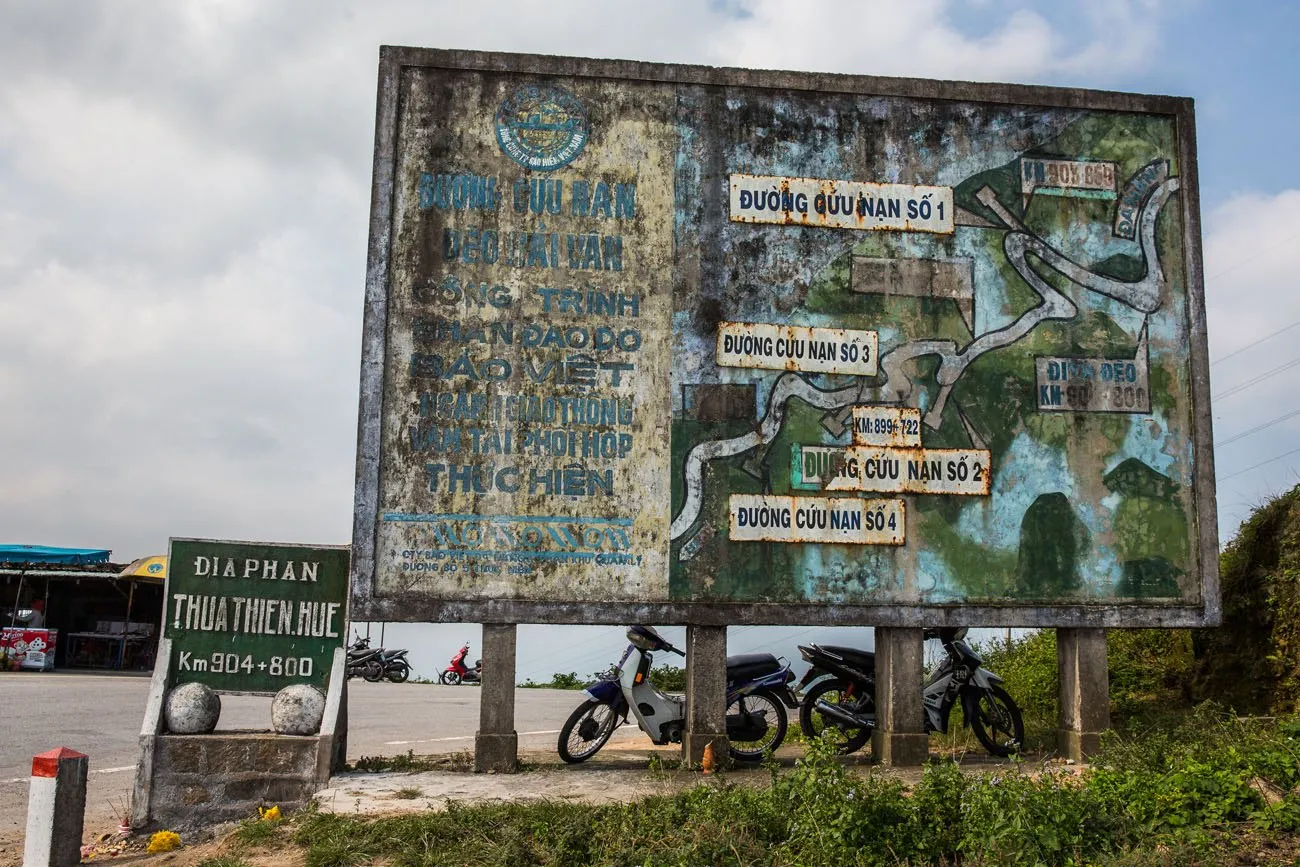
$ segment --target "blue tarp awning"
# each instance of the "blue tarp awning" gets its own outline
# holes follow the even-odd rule
[[[107,563],[111,554],[108,549],[62,548],[26,545],[10,545],[0,544],[0,563],[17,563],[79,565]]]

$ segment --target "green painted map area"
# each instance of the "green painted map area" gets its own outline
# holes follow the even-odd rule
[[[740,222],[735,218],[715,226],[700,201],[678,194],[679,245],[716,236],[723,247],[718,286],[701,285],[702,299],[679,300],[676,316],[672,453],[671,595],[676,599],[848,604],[998,602],[1047,604],[1127,601],[1198,602],[1190,311],[1176,128],[1172,117],[1058,110],[1029,117],[1011,107],[928,106],[917,128],[899,100],[862,98],[857,126],[828,143],[818,132],[818,105],[794,100],[745,113],[722,133],[731,177],[821,178],[950,186],[955,214],[951,231],[878,231]],[[824,483],[808,484],[800,468],[818,448],[841,474],[854,453],[851,410],[855,407],[911,407],[921,411],[921,446],[989,456],[988,493],[857,493],[904,500],[907,531],[903,545],[750,540],[773,537],[781,528],[748,531],[733,495],[754,495],[773,505],[764,519],[779,523],[784,501],[830,496]],[[715,364],[719,322],[763,323],[876,332],[880,368],[874,377]],[[883,115],[897,149],[871,149]],[[763,152],[751,141],[775,136],[783,145]],[[709,146],[678,154],[687,166]]]

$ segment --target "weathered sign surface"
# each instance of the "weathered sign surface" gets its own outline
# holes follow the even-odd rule
[[[325,690],[335,649],[345,644],[349,553],[345,546],[321,547],[173,538],[170,545],[163,634],[174,642],[168,681],[172,685],[198,681],[220,691],[274,694],[287,685],[306,683]]]
[[[1192,111],[1189,99],[1039,88],[766,72],[394,48],[383,49],[362,385],[353,599],[358,617],[526,622],[1014,623],[1123,625],[1207,623],[1218,618],[1215,527]]]

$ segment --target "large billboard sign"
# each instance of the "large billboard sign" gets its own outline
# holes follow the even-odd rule
[[[1213,623],[1218,617],[1215,518],[1192,105],[1188,99],[1030,87],[735,70],[387,47],[382,49],[365,327],[353,569],[354,617],[379,619],[583,622],[1163,625]]]

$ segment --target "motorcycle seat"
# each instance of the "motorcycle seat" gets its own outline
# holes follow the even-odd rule
[[[850,664],[867,671],[874,671],[875,663],[875,654],[871,651],[865,651],[843,646],[837,646],[821,645],[823,650],[841,657]]]
[[[736,681],[751,680],[777,672],[781,669],[781,665],[775,656],[769,653],[758,653],[732,656],[727,658],[726,667],[728,681]]]

